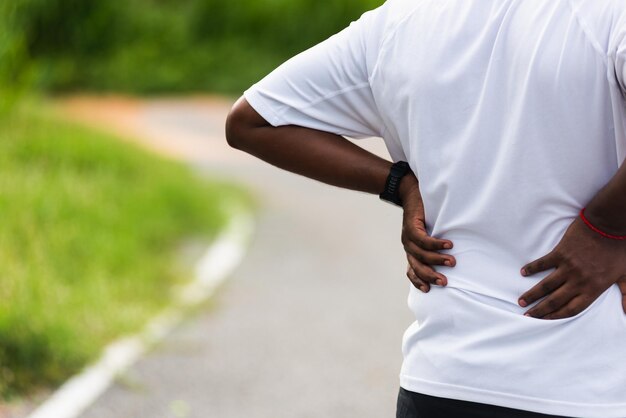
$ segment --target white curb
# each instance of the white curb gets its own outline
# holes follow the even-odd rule
[[[183,318],[185,309],[204,301],[212,295],[218,287],[232,272],[243,258],[254,229],[252,214],[239,208],[233,208],[234,214],[227,226],[205,253],[196,266],[195,280],[183,288],[174,307],[168,308],[148,323],[142,332],[132,337],[119,340],[106,347],[100,359],[66,382],[27,418],[76,418],[100,396],[111,384],[117,375],[126,370],[144,354],[149,346],[164,338]]]

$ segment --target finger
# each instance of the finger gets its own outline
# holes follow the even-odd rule
[[[617,282],[617,284],[622,294],[622,306],[625,313],[626,313],[626,275],[623,275]]]
[[[412,242],[408,242],[408,243],[404,245],[405,252],[411,255],[419,261],[424,264],[433,265],[444,265],[452,267],[456,265],[456,259],[451,255],[443,254],[436,252],[432,251],[428,251],[421,248],[416,244]]]
[[[427,293],[430,289],[430,285],[426,282],[425,282],[418,277],[417,276],[411,266],[409,265],[407,269],[407,276],[411,282],[416,288],[425,293]]]
[[[571,317],[576,315],[581,312],[591,304],[587,300],[587,299],[580,295],[572,299],[565,305],[559,309],[549,314],[545,315],[542,319],[561,319]]]
[[[521,295],[518,301],[521,307],[525,307],[544,297],[558,289],[566,281],[565,275],[557,269],[555,272],[551,273],[530,289]]]
[[[565,306],[574,298],[580,294],[574,292],[569,286],[561,286],[531,309],[526,312],[525,315],[537,318],[541,318],[546,315],[559,310]]]
[[[447,278],[443,275],[435,271],[431,266],[425,265],[421,263],[408,253],[407,258],[411,267],[418,278],[430,284],[434,284],[444,286],[447,284]]]
[[[520,272],[524,276],[529,276],[542,271],[546,270],[550,268],[557,267],[558,261],[558,256],[556,252],[552,251],[551,252],[523,266]]]
[[[416,228],[407,228],[408,236],[408,240],[415,243],[421,248],[432,251],[438,251],[453,248],[453,243],[449,240],[441,239],[429,236],[425,229],[420,228],[416,227]]]

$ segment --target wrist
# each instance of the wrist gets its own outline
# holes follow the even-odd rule
[[[610,234],[620,236],[626,234],[626,164],[622,164],[615,176],[603,187],[597,193],[587,204],[585,210],[585,215],[590,222],[600,229]]]
[[[417,179],[414,174],[411,172],[403,176],[400,182],[398,192],[404,209],[410,208],[416,206],[421,199],[419,188],[419,183]]]
[[[591,204],[584,209],[584,217],[594,227],[603,232],[615,236],[626,236],[626,220],[623,215],[617,219],[609,213],[608,214],[592,204]]]

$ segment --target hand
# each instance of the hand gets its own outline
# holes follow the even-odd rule
[[[414,175],[410,174],[403,177],[400,184],[400,194],[403,205],[403,220],[401,240],[408,259],[407,276],[413,285],[424,293],[429,292],[431,283],[443,286],[447,285],[447,278],[442,274],[435,271],[431,265],[442,265],[453,266],[457,264],[454,257],[450,255],[442,255],[436,251],[451,248],[454,244],[450,241],[430,237],[426,231],[424,206],[419,189],[419,184]]]
[[[617,283],[623,296],[622,307],[626,313],[626,241],[616,240],[604,237],[590,229],[578,216],[568,228],[558,245],[548,254],[524,266],[521,271],[523,276],[531,276],[536,273],[552,268],[557,268],[520,297],[519,305],[525,307],[545,296],[543,300],[526,312],[529,316],[545,319],[557,319],[571,317],[581,312],[586,308],[613,284]]]

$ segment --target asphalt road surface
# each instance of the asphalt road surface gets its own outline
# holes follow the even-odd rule
[[[121,132],[145,146],[188,162],[201,174],[241,181],[254,191],[262,207],[256,217],[256,231],[245,260],[207,306],[188,319],[122,377],[86,412],[81,418],[320,418],[381,418],[394,416],[401,356],[401,336],[412,320],[406,304],[409,282],[405,275],[406,262],[400,241],[401,210],[383,202],[374,195],[339,189],[282,170],[228,147],[223,136],[223,125],[231,100],[201,99],[140,102],[86,100],[72,104],[77,114],[92,115],[91,121]],[[356,140],[358,144],[389,159],[381,139]]]

